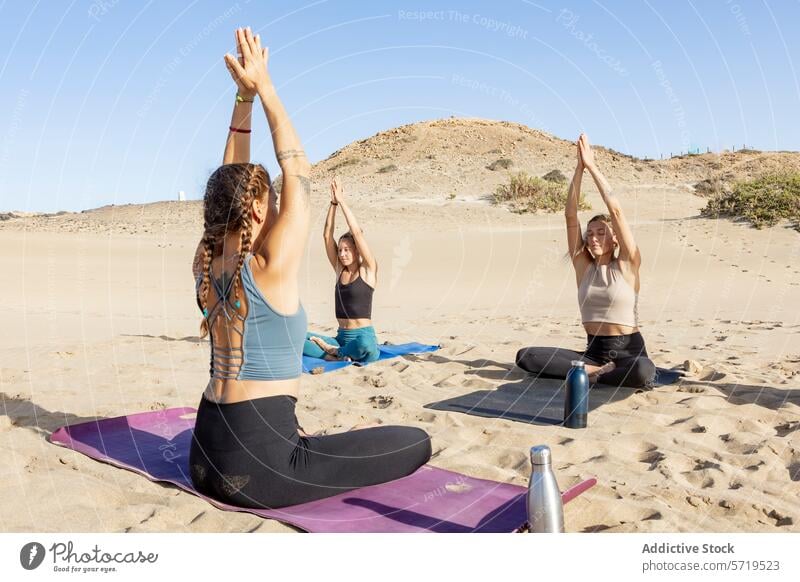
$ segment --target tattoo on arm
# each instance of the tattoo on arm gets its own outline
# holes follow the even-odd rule
[[[295,157],[305,157],[305,152],[300,149],[291,149],[285,150],[278,151],[276,155],[278,162],[287,159]]]

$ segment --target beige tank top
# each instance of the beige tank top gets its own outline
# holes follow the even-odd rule
[[[638,328],[638,295],[624,277],[619,267],[618,260],[614,259],[607,265],[598,265],[594,261],[587,267],[578,289],[578,298],[583,323],[594,322],[613,323]]]

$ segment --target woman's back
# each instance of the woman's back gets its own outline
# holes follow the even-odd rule
[[[286,395],[297,397],[302,366],[302,349],[307,327],[307,319],[302,304],[298,301],[294,313],[282,313],[275,309],[266,296],[265,289],[257,284],[252,268],[255,258],[248,252],[241,267],[239,284],[243,292],[236,299],[231,293],[234,283],[231,270],[225,271],[222,256],[212,260],[209,274],[210,286],[207,298],[207,318],[210,336],[210,381],[205,394],[206,398],[213,402],[227,403],[265,396]]]

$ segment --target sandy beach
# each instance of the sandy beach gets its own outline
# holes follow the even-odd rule
[[[728,164],[739,176],[800,163],[800,154],[712,156],[644,162],[604,150],[597,157],[622,202],[643,256],[640,320],[650,355],[659,367],[674,368],[691,359],[702,367],[677,384],[648,391],[600,388],[604,402],[590,413],[589,428],[580,431],[423,409],[425,404],[471,392],[524,382],[527,375],[513,365],[519,347],[556,345],[582,350],[586,338],[580,323],[573,270],[567,261],[563,215],[515,214],[490,202],[492,190],[519,169],[538,176],[556,168],[571,175],[575,145],[521,126],[482,120],[442,120],[394,129],[350,145],[314,167],[313,225],[302,275],[302,296],[312,331],[334,332],[333,276],[324,254],[321,235],[330,177],[340,175],[381,267],[373,314],[380,341],[442,344],[440,351],[317,376],[304,375],[297,417],[307,431],[339,431],[361,422],[401,423],[421,427],[432,436],[435,466],[523,486],[529,480],[528,446],[549,444],[562,489],[593,475],[599,484],[565,508],[566,529],[572,532],[800,532],[800,235],[783,224],[757,231],[747,224],[699,217],[705,202],[692,187],[707,175],[709,164]],[[2,317],[9,324],[0,338],[0,450],[4,460],[0,485],[0,530],[7,532],[274,532],[294,529],[250,514],[220,511],[196,497],[47,443],[47,435],[62,425],[162,408],[197,405],[208,376],[208,343],[198,338],[200,318],[193,296],[191,261],[202,228],[200,201],[110,207],[58,216],[29,216],[0,221],[0,256],[4,265]],[[599,196],[587,178],[583,182],[592,210],[580,213],[582,221],[603,210]],[[506,157],[515,162],[511,170],[486,170],[493,160]],[[396,170],[377,172],[391,162]]]

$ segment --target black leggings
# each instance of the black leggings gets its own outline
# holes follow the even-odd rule
[[[597,382],[613,386],[640,387],[652,385],[656,372],[655,364],[649,359],[642,335],[638,332],[633,334],[617,336],[599,336],[587,335],[587,347],[584,353],[561,348],[537,347],[524,348],[518,351],[515,362],[520,368],[543,377],[552,378],[565,378],[571,367],[571,360],[581,360],[592,365],[602,365],[611,361],[616,364],[616,368],[610,372],[600,375]]]
[[[318,437],[299,437],[295,410],[296,400],[289,396],[274,396],[227,404],[212,403],[203,397],[199,405],[189,459],[191,480],[198,491],[217,500],[241,507],[256,508],[276,508],[298,504],[328,497],[360,487],[381,483],[409,475],[429,460],[431,455],[431,442],[427,433],[419,428],[396,426],[383,426]]]

